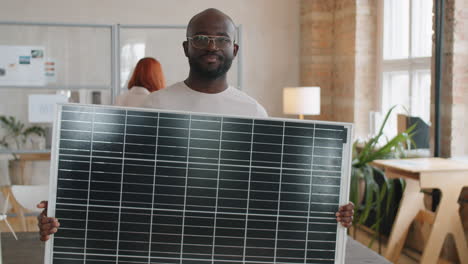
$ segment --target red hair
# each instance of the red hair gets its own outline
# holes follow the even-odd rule
[[[148,91],[153,92],[165,88],[165,79],[163,73],[161,64],[155,59],[150,57],[146,57],[139,60],[129,81],[128,86],[128,90],[135,86],[145,87]]]

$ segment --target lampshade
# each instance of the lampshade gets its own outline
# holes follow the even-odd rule
[[[320,87],[287,87],[283,89],[283,112],[286,114],[312,115],[320,115]]]

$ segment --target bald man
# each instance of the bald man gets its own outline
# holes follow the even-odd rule
[[[238,51],[239,47],[235,42],[236,28],[234,22],[227,15],[216,9],[208,9],[193,17],[188,24],[186,35],[187,40],[183,42],[183,48],[190,65],[189,75],[185,81],[179,82],[162,90],[150,95],[143,107],[171,110],[212,113],[224,115],[234,115],[254,117],[267,117],[266,111],[257,101],[241,91],[228,84],[227,79],[227,74]]]
[[[207,9],[193,17],[188,24],[186,36],[187,40],[182,43],[185,54],[188,59],[190,67],[189,75],[186,80],[175,84],[150,95],[144,104],[145,107],[158,109],[209,113],[227,115],[234,115],[254,117],[268,117],[265,109],[253,98],[229,85],[227,81],[227,74],[238,51],[239,47],[235,42],[235,24],[231,18],[217,9]],[[45,209],[38,217],[41,241],[47,241],[51,235],[57,232],[60,224],[56,218],[47,217],[47,202],[43,201],[37,207]],[[354,205],[350,203],[340,207],[335,219],[345,227],[351,226],[354,213]]]

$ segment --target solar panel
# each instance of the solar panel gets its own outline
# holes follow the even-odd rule
[[[59,106],[58,116],[55,124],[49,214],[58,218],[61,224],[60,229],[46,245],[46,263],[60,264],[91,263],[198,263],[344,263],[345,229],[337,224],[334,215],[340,204],[346,204],[349,184],[351,124],[285,119],[258,119],[179,112],[162,112],[157,110],[68,104]]]

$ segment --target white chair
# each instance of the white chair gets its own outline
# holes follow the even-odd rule
[[[12,227],[8,221],[7,218],[8,218],[7,211],[9,207],[9,201],[10,195],[8,194],[5,199],[5,203],[3,208],[2,209],[2,213],[0,213],[0,222],[4,222],[16,240],[18,240],[18,239]],[[1,239],[1,236],[0,237],[0,264],[4,263],[3,262],[2,253]],[[1,234],[1,232],[0,230],[0,236]]]
[[[36,208],[37,203],[43,200],[48,200],[48,185],[14,185],[12,186],[4,186],[0,188],[2,193],[3,193],[4,197],[10,196],[10,200],[11,208],[10,213],[15,214],[20,224],[21,231],[24,232],[28,231],[28,229],[25,216],[36,215],[40,213],[41,209]]]
[[[20,205],[25,209],[32,212],[36,213],[40,213],[43,209],[39,209],[35,206],[41,201],[44,200],[48,200],[48,185],[14,185],[10,187],[13,196]]]

